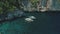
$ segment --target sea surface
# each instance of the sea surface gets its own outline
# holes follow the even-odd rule
[[[20,18],[14,19],[16,20],[2,22],[2,24],[0,24],[0,33],[3,34],[60,34],[60,13],[58,12],[50,12],[38,13],[39,12],[29,13],[27,11],[26,16],[35,16],[36,18],[34,21],[29,23],[24,20],[26,17]]]
[[[14,20],[11,20],[11,21],[0,22],[0,23],[2,23],[2,24],[0,24],[0,34],[60,34],[60,12],[57,12],[57,11],[56,12],[44,12],[44,13],[41,13],[41,12],[38,13],[38,12],[34,12],[34,13],[28,13],[28,12],[26,13],[26,17],[23,17],[23,18],[18,18]],[[34,21],[29,23],[24,20],[25,18],[27,18],[28,16],[35,16],[37,18]],[[57,0],[53,0],[52,8],[60,9],[60,3],[56,2]],[[43,0],[42,2],[44,2],[42,3],[45,6],[46,2]],[[25,2],[25,6],[28,3],[27,1],[26,2],[24,1]],[[45,3],[45,4],[44,3]]]

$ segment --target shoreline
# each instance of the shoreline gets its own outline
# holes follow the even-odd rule
[[[26,17],[26,15],[20,15],[22,16],[15,16],[10,18],[12,19],[6,19],[6,17],[4,17],[0,16],[3,18],[0,18],[0,22],[10,21],[20,18]],[[56,13],[58,13],[56,14],[60,13],[60,11],[48,11],[42,12],[34,11],[32,12],[24,11],[25,14],[28,13],[53,13],[51,14]]]

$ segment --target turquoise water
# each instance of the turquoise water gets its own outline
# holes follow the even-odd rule
[[[60,14],[58,13],[26,13],[26,16],[28,16],[32,15],[36,17],[36,20],[30,23],[27,22],[23,19],[25,18],[19,18],[15,20],[11,21],[9,21],[1,22],[4,24],[0,25],[0,32],[4,34],[60,34],[60,24],[59,26],[60,22],[59,24],[60,20],[59,22],[60,18]]]
[[[2,33],[2,34],[60,34],[60,13],[54,12],[54,13],[51,13],[51,12],[50,13],[46,13],[46,12],[45,13],[26,13],[26,16],[31,16],[32,15],[36,17],[36,20],[30,23],[29,23],[24,20],[25,19],[25,17],[24,18],[17,18],[16,20],[12,20],[12,21],[5,21],[5,22],[2,22],[3,24],[0,24],[0,33]],[[60,6],[60,3],[57,3],[56,0],[53,0],[53,5],[52,5],[52,8],[57,8],[60,9],[59,5]],[[46,3],[45,0],[43,1],[44,3],[41,4],[44,4],[44,7]],[[25,4],[28,3],[26,2]],[[45,3],[45,4],[44,3]]]

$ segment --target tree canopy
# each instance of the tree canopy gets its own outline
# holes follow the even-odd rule
[[[19,7],[20,9],[19,5],[21,1],[19,0],[0,0],[0,15],[2,12],[13,11],[14,11],[14,9]]]
[[[0,13],[11,11],[14,11],[15,8],[21,9],[21,6],[24,6],[22,5],[22,1],[24,1],[24,0],[4,0],[0,0]],[[30,1],[34,6],[38,0],[30,0]],[[25,1],[27,1],[29,0],[25,0]]]

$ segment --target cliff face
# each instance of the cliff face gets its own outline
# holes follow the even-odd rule
[[[50,1],[51,0],[46,0],[3,0],[5,1],[1,0],[0,1],[0,13],[1,13],[9,11],[14,11],[15,7],[16,8],[23,10],[25,9],[30,10],[28,9],[29,7],[27,8],[27,6],[30,5],[30,9],[31,8],[34,9],[38,9],[36,8],[38,3],[40,4],[40,7],[44,6],[45,8],[47,6],[47,1]],[[59,5],[60,7],[60,3],[59,0],[52,0],[51,1],[52,2],[48,3],[49,6],[53,8],[51,9],[60,9]],[[51,6],[49,4],[53,4]],[[31,4],[31,5],[29,4],[30,2]],[[41,3],[39,3],[39,2],[40,2]]]
[[[39,7],[38,6],[42,8],[43,5],[43,9],[45,6],[45,9],[48,8],[47,11],[48,9],[51,10],[60,10],[60,6],[59,8],[60,5],[59,0],[37,0],[39,1],[35,0],[31,0],[33,1],[28,2],[27,7],[29,5],[31,10],[33,10],[33,8],[36,9],[38,9],[35,7]],[[27,8],[26,6],[27,10],[30,10]],[[35,1],[36,1],[36,2],[35,3]],[[30,3],[32,4],[29,4]],[[38,5],[37,6],[37,4],[38,4]],[[38,11],[39,10],[37,10],[37,11]]]

